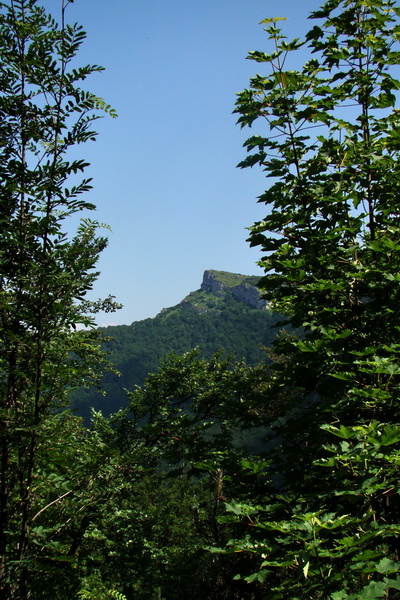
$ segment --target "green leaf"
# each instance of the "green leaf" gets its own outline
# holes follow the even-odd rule
[[[379,573],[388,574],[395,573],[399,572],[400,568],[400,563],[394,561],[388,558],[384,557],[380,561],[376,566],[376,571]]]
[[[269,24],[287,20],[287,18],[285,17],[275,17],[273,18],[268,18],[261,21],[260,20],[260,24]]]

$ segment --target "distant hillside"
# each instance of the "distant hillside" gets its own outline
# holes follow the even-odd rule
[[[79,409],[79,413],[87,416],[91,405],[107,414],[126,406],[128,402],[126,390],[133,390],[136,385],[142,385],[148,373],[157,371],[161,359],[171,352],[181,354],[198,346],[201,357],[208,357],[220,350],[225,356],[230,355],[238,360],[243,359],[249,364],[255,364],[266,359],[265,351],[261,348],[270,345],[277,332],[274,326],[279,319],[278,315],[269,310],[265,301],[261,299],[256,284],[259,278],[212,270],[208,270],[204,273],[202,285],[199,290],[192,292],[177,305],[163,310],[155,317],[132,323],[131,325],[111,326],[103,329],[105,335],[114,338],[106,344],[111,359],[121,373],[121,378],[109,373],[104,376],[102,385],[106,393],[105,397],[94,390],[82,390],[74,395],[73,406]]]

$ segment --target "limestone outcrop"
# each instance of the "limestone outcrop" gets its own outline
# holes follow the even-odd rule
[[[218,297],[222,297],[229,293],[237,299],[252,308],[263,309],[267,309],[267,302],[260,297],[260,292],[256,286],[257,278],[233,273],[229,273],[221,271],[205,270],[203,277],[203,281],[201,285],[201,291],[206,291],[211,293]]]

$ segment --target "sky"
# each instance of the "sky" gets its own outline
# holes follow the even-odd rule
[[[232,114],[237,93],[248,86],[249,78],[267,67],[246,59],[249,50],[269,51],[271,46],[260,20],[276,16],[288,18],[282,26],[289,39],[302,35],[312,27],[306,16],[320,5],[317,0],[200,0],[76,0],[67,8],[67,21],[80,23],[88,35],[78,55],[79,64],[100,64],[106,71],[92,76],[86,87],[112,105],[119,115],[117,119],[105,118],[97,122],[98,139],[79,148],[83,157],[91,163],[86,175],[93,177],[94,189],[85,198],[98,206],[94,218],[111,226],[109,245],[99,260],[100,276],[91,295],[92,300],[113,294],[124,307],[116,313],[98,316],[98,325],[125,324],[155,316],[161,309],[177,304],[190,292],[200,287],[204,270],[213,269],[262,276],[262,269],[256,264],[261,257],[259,248],[249,248],[247,228],[265,216],[267,208],[256,200],[269,185],[260,168],[239,170],[236,166],[245,157],[244,140],[255,132],[265,136],[262,123],[244,131],[236,125],[237,115]],[[57,18],[60,0],[42,0],[42,4]],[[308,58],[302,50],[301,64]]]

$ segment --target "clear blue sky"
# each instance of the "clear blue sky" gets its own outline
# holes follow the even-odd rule
[[[119,114],[118,119],[104,118],[98,125],[99,136],[96,143],[89,143],[81,149],[82,156],[92,162],[88,174],[94,178],[94,191],[86,198],[98,206],[95,218],[110,225],[109,246],[98,263],[101,274],[92,296],[98,298],[112,293],[125,307],[117,313],[99,317],[99,324],[124,324],[154,316],[163,308],[176,304],[191,291],[199,288],[204,269],[213,269],[252,274],[263,274],[257,263],[260,250],[248,248],[246,228],[265,216],[265,207],[255,201],[268,184],[259,168],[239,170],[235,165],[246,156],[242,144],[251,132],[238,128],[233,111],[236,93],[246,87],[251,76],[263,70],[262,66],[245,58],[249,50],[269,50],[267,36],[259,24],[262,19],[275,16],[288,17],[284,26],[289,38],[300,36],[311,27],[306,15],[319,6],[318,1],[218,0],[76,0],[68,9],[68,21],[82,24],[88,35],[79,55],[79,62],[104,65],[107,71],[90,79],[88,88],[111,104]],[[43,4],[57,16],[59,0],[43,0]],[[263,132],[257,124],[253,133]]]

